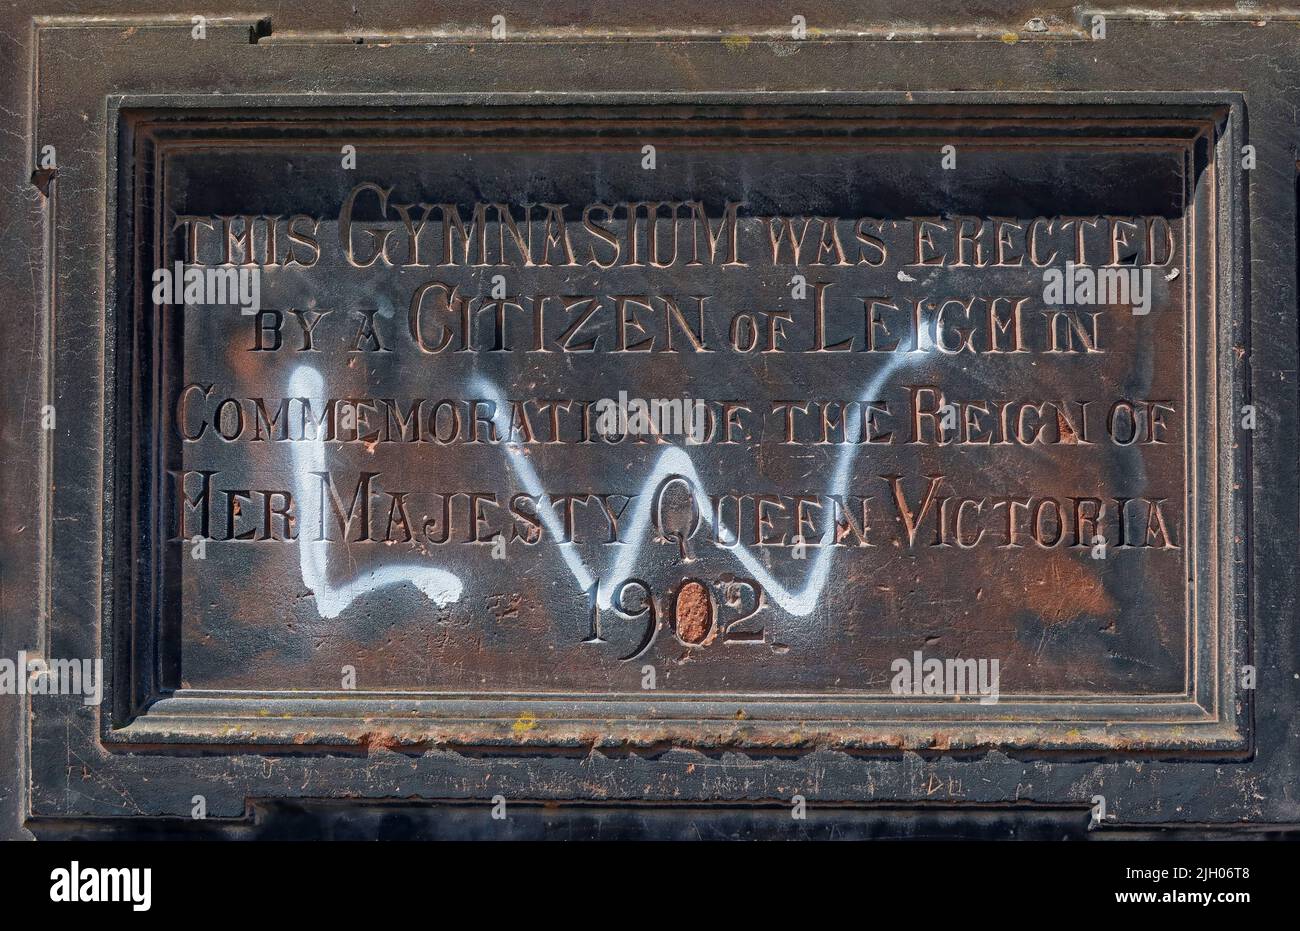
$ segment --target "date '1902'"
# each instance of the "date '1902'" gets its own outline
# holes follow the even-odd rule
[[[753,618],[766,606],[762,587],[753,579],[733,578],[715,584],[716,596],[708,584],[696,579],[684,579],[667,597],[668,613],[666,625],[660,623],[660,616],[650,584],[640,579],[627,578],[614,588],[608,602],[609,609],[618,621],[642,621],[639,639],[629,654],[619,657],[620,662],[636,659],[648,651],[662,627],[669,627],[678,641],[687,647],[702,647],[717,641],[724,643],[763,643],[765,638],[765,628],[753,626]],[[610,624],[601,613],[600,584],[598,579],[586,592],[588,604],[589,633],[582,643],[596,645],[609,643]],[[720,618],[719,602],[724,610],[736,612],[734,616]]]

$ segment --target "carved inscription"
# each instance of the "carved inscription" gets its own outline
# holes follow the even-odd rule
[[[141,287],[176,343],[160,406],[161,491],[169,569],[182,581],[182,681],[196,687],[336,688],[340,665],[357,665],[359,689],[644,692],[643,665],[658,669],[657,687],[689,692],[889,693],[894,658],[926,655],[998,660],[1002,694],[1156,694],[1180,689],[1185,675],[1187,227],[1180,149],[970,148],[951,172],[928,147],[855,148],[808,144],[701,147],[659,139],[655,168],[644,168],[638,146],[596,145],[527,152],[484,143],[373,154],[348,171],[318,148],[233,154],[182,149],[166,155],[152,276]]]

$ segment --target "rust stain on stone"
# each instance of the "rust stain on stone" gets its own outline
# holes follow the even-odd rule
[[[701,582],[689,581],[682,585],[677,594],[674,605],[677,636],[684,642],[695,645],[703,644],[709,636],[713,626],[713,605],[707,588]]]
[[[1078,445],[1079,439],[1075,431],[1058,408],[1056,415],[1060,437],[1059,442],[1064,445]]]

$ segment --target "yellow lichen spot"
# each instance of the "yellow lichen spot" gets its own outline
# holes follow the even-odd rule
[[[1007,44],[1014,44],[1019,41],[1019,37],[1017,33],[1011,32],[1002,33],[1001,40],[1002,41]]]
[[[752,38],[746,35],[729,35],[722,37],[722,44],[730,50],[743,50],[751,44]]]
[[[518,718],[512,726],[512,731],[516,736],[520,736],[534,729],[538,726],[536,716],[531,713],[525,713]]]

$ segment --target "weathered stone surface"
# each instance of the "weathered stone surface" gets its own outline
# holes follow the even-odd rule
[[[1111,785],[1110,811],[1124,823],[1294,820],[1292,742],[1294,491],[1295,249],[1295,52],[1290,23],[1109,18],[1100,38],[1088,14],[848,15],[809,7],[807,38],[790,36],[784,12],[727,25],[693,18],[578,23],[506,11],[506,36],[491,37],[490,15],[422,28],[387,10],[351,21],[213,16],[198,40],[186,19],[19,19],[25,54],[6,67],[4,94],[30,126],[3,145],[25,176],[7,189],[21,241],[4,266],[16,365],[6,373],[4,539],[5,655],[104,659],[103,695],[7,695],[7,735],[27,759],[12,826],[65,830],[86,818],[186,817],[197,792],[217,818],[287,798],[559,799],[860,802],[1078,805]],[[227,294],[166,292],[187,278]]]
[[[1217,630],[1218,612],[1193,613],[1186,581],[1218,551],[1213,525],[1198,529],[1194,512],[1216,477],[1216,435],[1192,418],[1215,371],[1218,302],[1209,280],[1205,188],[1217,171],[1204,140],[1221,129],[1212,110],[1130,142],[1132,120],[1149,110],[823,107],[768,110],[761,121],[727,109],[593,108],[483,112],[452,120],[401,110],[362,135],[301,111],[227,129],[148,112],[126,116],[138,215],[138,331],[155,344],[155,374],[133,393],[133,407],[159,409],[158,431],[135,439],[157,472],[135,484],[160,502],[151,534],[170,624],[157,692],[339,689],[344,666],[364,692],[614,695],[696,716],[699,701],[760,702],[785,721],[780,695],[800,695],[799,719],[852,717],[825,734],[846,743],[898,740],[869,721],[937,713],[928,699],[981,698],[953,711],[954,740],[1009,719],[1035,725],[1045,717],[1014,702],[1047,699],[1077,707],[1040,739],[1117,716],[1113,706],[1194,691],[1195,632]],[[719,632],[707,645],[702,614],[717,604]],[[648,728],[658,740],[679,735],[664,723]],[[187,279],[188,305],[166,283]]]

